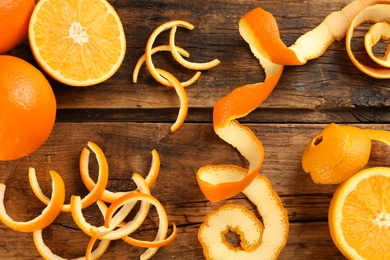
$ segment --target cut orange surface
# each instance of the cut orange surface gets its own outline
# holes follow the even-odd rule
[[[384,167],[375,167],[362,170],[341,185],[336,191],[331,202],[329,212],[329,225],[331,236],[335,244],[347,259],[387,259],[390,254],[390,204],[388,203],[390,199],[390,168]]]
[[[29,28],[29,35],[30,45],[35,58],[41,67],[52,77],[58,81],[71,86],[87,86],[97,84],[106,80],[112,76],[119,68],[124,58],[126,49],[126,40],[122,24],[118,15],[112,6],[105,0],[74,1],[52,0],[40,0],[37,4],[31,17]]]
[[[364,167],[368,162],[371,151],[371,138],[367,131],[351,126],[342,126],[332,123],[327,126],[309,142],[304,151],[302,157],[302,166],[304,171],[310,174],[313,181],[320,184],[337,184],[346,180]]]

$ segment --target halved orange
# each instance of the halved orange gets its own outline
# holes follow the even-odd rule
[[[120,66],[124,58],[126,49],[126,40],[122,24],[118,15],[113,7],[105,0],[72,1],[54,0],[40,0],[37,4],[32,14],[29,26],[29,35],[30,45],[35,58],[41,67],[52,77],[58,81],[68,85],[77,86],[87,86],[97,84],[106,80],[112,76]]]
[[[390,254],[390,205],[388,202],[390,198],[390,168],[384,167],[374,167],[360,171],[345,182],[336,190],[331,202],[329,212],[329,225],[331,236],[335,244],[342,253],[349,259],[387,259]]]

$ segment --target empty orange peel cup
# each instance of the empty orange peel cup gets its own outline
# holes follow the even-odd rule
[[[371,152],[372,144],[372,140],[382,142],[386,144],[390,144],[390,131],[371,129],[363,129],[352,126],[343,126],[332,123],[328,125],[309,142],[302,155],[302,165],[304,172],[309,173],[314,183],[322,184],[339,184],[347,180],[367,165]]]

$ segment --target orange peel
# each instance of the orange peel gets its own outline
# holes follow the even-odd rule
[[[6,211],[4,204],[4,197],[6,185],[0,182],[0,220],[8,227],[14,230],[22,232],[32,232],[46,227],[52,223],[61,211],[65,198],[65,186],[63,181],[61,177],[57,172],[53,171],[49,171],[50,175],[52,179],[52,195],[48,202],[47,206],[43,209],[42,213],[31,220],[25,222],[21,221],[16,221],[9,216]],[[34,175],[35,177],[35,170],[31,167],[29,171],[29,176]]]
[[[142,66],[146,59],[146,54],[143,54],[139,59],[137,62],[133,72],[133,83],[137,83],[138,79],[139,72]],[[171,46],[169,45],[161,45],[151,49],[150,55],[153,55],[158,52],[163,51],[171,51]],[[194,76],[190,79],[184,82],[180,83],[185,87],[189,86],[196,82],[199,78],[201,76],[201,72],[196,72]],[[176,51],[181,55],[188,58],[190,55],[187,51],[182,48],[175,46],[175,51]]]
[[[371,47],[376,43],[378,39],[378,35],[385,38],[389,38],[390,34],[390,28],[387,23],[390,23],[390,4],[376,4],[363,9],[352,21],[350,25],[346,34],[346,44],[347,52],[351,60],[355,66],[363,72],[372,77],[381,79],[385,79],[390,78],[389,62],[384,60],[380,61],[380,59],[375,58],[371,51]],[[353,36],[354,29],[365,22],[378,23],[383,23],[380,25],[376,25],[373,30],[369,31],[365,38],[365,44],[366,50],[371,58],[380,65],[385,67],[381,68],[371,67],[367,65],[360,63],[355,57],[351,48],[351,40]],[[384,21],[387,24],[383,24]]]
[[[220,64],[220,62],[217,58],[209,62],[200,63],[196,62],[191,62],[184,59],[180,53],[178,48],[175,44],[175,36],[177,28],[176,24],[175,26],[172,26],[170,33],[169,41],[169,45],[171,50],[171,52],[175,60],[181,65],[186,68],[194,70],[207,70],[213,68],[218,65]]]
[[[149,194],[139,193],[134,193],[132,194],[128,194],[122,197],[110,206],[113,210],[117,209],[121,206],[131,202],[142,201],[152,204],[156,209],[158,214],[159,220],[159,225],[157,233],[154,242],[156,242],[154,246],[158,245],[159,241],[163,245],[172,242],[176,235],[176,228],[174,224],[174,230],[170,238],[166,239],[167,234],[168,230],[168,217],[166,212],[162,204],[153,196]],[[159,247],[150,247],[141,255],[140,259],[149,259],[157,252]],[[123,240],[129,243],[136,243],[145,247],[149,245],[148,241],[142,241],[135,239],[122,237]]]
[[[42,231],[41,229],[33,232],[33,240],[36,247],[41,256],[45,259],[56,260],[63,260],[65,259],[53,253],[51,250],[45,243],[42,236]],[[107,240],[103,240],[101,241],[96,249],[92,251],[92,249],[96,240],[95,238],[91,238],[87,246],[87,248],[85,257],[83,257],[75,258],[74,260],[96,259],[97,260],[98,259],[104,254],[108,247],[111,241]]]
[[[112,240],[117,239],[121,237],[121,235],[126,235],[126,232],[131,232],[137,229],[141,225],[149,211],[149,204],[144,202],[143,204],[141,201],[141,206],[135,217],[132,221],[127,223],[125,228],[120,230],[123,233],[118,235],[119,231],[115,231],[115,233],[112,233],[115,228],[120,224],[124,226],[126,224],[122,223],[122,222],[132,210],[136,203],[136,202],[129,203],[120,209],[113,218],[113,214],[116,212],[111,210],[110,212],[104,210],[104,205],[98,204],[100,211],[104,212],[105,224],[104,226],[97,227],[87,222],[82,212],[82,202],[80,196],[71,196],[71,211],[73,219],[76,224],[83,232],[92,237],[100,239],[107,239]],[[139,191],[143,193],[150,194],[150,191],[143,177],[138,174],[134,174],[132,178],[136,184]],[[124,195],[125,196],[134,193],[129,193]],[[115,203],[119,200],[116,200],[112,203]]]
[[[351,126],[342,126],[332,123],[325,127],[322,131],[313,138],[306,147],[302,155],[302,166],[305,172],[309,173],[313,181],[320,184],[338,184],[348,179],[367,164],[371,151],[371,138],[364,130]]]
[[[161,162],[157,151],[156,150],[152,150],[152,160],[150,169],[145,179],[145,183],[146,182],[148,187],[151,188],[156,180],[158,176]],[[133,191],[117,192],[113,192],[106,189],[105,189],[99,199],[105,202],[110,203],[114,202],[117,199],[130,192],[135,192]],[[94,188],[96,184],[89,174],[89,171],[85,170],[84,171],[85,167],[81,167],[84,169],[80,169],[81,177],[84,184],[89,191],[90,191]],[[85,160],[81,159],[80,162]]]
[[[129,194],[127,194],[116,200],[110,205],[105,213],[105,225],[100,227],[91,226],[90,231],[92,234],[92,236],[101,239],[105,239],[114,240],[119,239],[124,236],[132,233],[140,227],[146,218],[149,212],[150,206],[149,202],[142,201],[139,209],[132,220],[124,224],[118,229],[114,230],[127,217],[130,212],[134,207],[138,201],[131,201],[125,204],[121,204],[122,198]],[[130,194],[135,194],[139,193],[146,194],[150,195],[150,191],[147,184],[142,176],[138,174],[134,174],[133,179],[137,186],[139,192],[129,193]]]
[[[152,59],[152,51],[153,45],[158,35],[167,30],[172,28],[174,26],[178,26],[183,27],[187,29],[191,30],[195,27],[190,23],[185,21],[179,20],[174,20],[162,24],[154,30],[147,41],[145,49],[145,60],[148,70],[155,80],[159,82],[161,84],[167,86],[173,86],[171,82],[170,82],[159,74],[154,65]]]
[[[162,76],[172,83],[180,100],[180,107],[179,112],[177,118],[175,122],[171,127],[171,132],[176,132],[183,124],[187,115],[188,111],[188,100],[187,95],[182,85],[173,75],[166,71],[161,69],[157,69],[157,72]]]
[[[88,142],[87,144],[89,148],[93,151],[96,156],[99,168],[98,179],[96,184],[90,192],[81,200],[82,208],[85,208],[91,205],[97,201],[103,193],[106,188],[108,181],[108,166],[106,158],[102,150],[97,145],[92,142]],[[36,178],[30,178],[30,182],[35,184],[31,186],[34,193],[43,203],[48,204],[50,200],[44,195],[36,180]],[[80,171],[83,172],[83,171],[88,172],[89,160],[89,156],[90,152],[86,147],[82,151],[80,158]],[[61,207],[63,212],[71,212],[71,204],[65,204]],[[88,174],[82,173],[81,176]],[[34,177],[35,175],[31,175]]]
[[[271,184],[267,178],[258,174],[252,182],[243,192],[256,207],[263,221],[263,225],[255,223],[254,217],[249,210],[244,210],[238,206],[230,205],[222,207],[216,211],[208,214],[198,231],[198,238],[203,248],[206,259],[277,259],[281,251],[287,242],[289,230],[289,224],[287,210],[284,208],[279,196],[273,189]],[[233,248],[223,237],[230,224],[234,230],[239,230],[241,239],[245,237],[241,248]],[[241,174],[246,176],[246,170],[242,169]]]

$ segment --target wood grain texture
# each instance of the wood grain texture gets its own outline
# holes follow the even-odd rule
[[[127,50],[124,62],[117,73],[104,83],[91,87],[79,88],[62,85],[49,78],[55,92],[58,104],[57,120],[51,136],[38,151],[29,156],[16,161],[0,162],[0,181],[7,185],[5,206],[11,216],[19,220],[27,220],[39,214],[44,207],[34,196],[29,186],[27,177],[28,167],[35,167],[44,193],[49,194],[51,189],[48,170],[56,170],[64,178],[68,202],[71,194],[86,195],[87,191],[80,179],[78,167],[79,155],[89,140],[98,144],[106,154],[110,170],[109,189],[116,191],[135,188],[130,176],[135,172],[145,176],[149,170],[152,150],[157,149],[161,160],[161,170],[152,192],[165,205],[170,221],[178,225],[178,236],[172,244],[160,249],[153,259],[204,259],[202,249],[197,239],[197,230],[207,213],[227,203],[238,203],[255,212],[254,206],[241,194],[223,202],[213,203],[206,200],[196,182],[195,174],[200,167],[207,164],[235,164],[247,167],[245,159],[234,149],[217,137],[212,128],[212,112],[215,102],[235,88],[245,84],[258,82],[264,80],[264,73],[245,42],[238,33],[238,19],[254,7],[260,6],[273,13],[278,22],[282,38],[289,46],[302,34],[317,26],[328,14],[345,6],[350,1],[300,1],[296,0],[266,1],[195,0],[191,1],[161,0],[110,0],[123,22],[127,41]],[[251,128],[265,146],[265,160],[260,172],[268,177],[289,213],[290,226],[288,242],[279,259],[344,259],[330,238],[327,220],[328,206],[337,185],[315,185],[301,167],[301,155],[306,145],[314,135],[331,122],[369,128],[390,130],[390,81],[373,79],[365,75],[352,65],[345,50],[345,41],[333,43],[323,56],[302,66],[286,67],[280,82],[267,100],[257,109],[240,121]],[[177,33],[177,44],[191,53],[190,60],[202,62],[217,58],[222,61],[218,67],[204,72],[197,83],[186,88],[190,107],[186,122],[178,132],[170,133],[170,126],[176,119],[179,103],[176,92],[155,82],[143,65],[137,84],[131,83],[132,72],[136,62],[143,53],[146,42],[151,32],[163,22],[180,18],[194,24],[195,29],[190,31],[180,28]],[[44,239],[53,251],[66,259],[83,255],[88,239],[74,223],[70,215],[63,212],[51,226],[44,231]],[[41,259],[33,243],[31,234],[15,232],[0,224],[0,255],[2,259]],[[126,244],[122,241],[114,241],[101,259],[137,259],[143,250]],[[183,81],[195,73],[182,68],[165,52],[154,57],[157,65],[170,71]],[[373,149],[368,167],[383,165],[388,166],[389,147],[378,142],[373,142]],[[134,236],[152,240],[156,232],[158,217],[152,211],[144,225]],[[26,39],[22,44],[9,53],[35,63]],[[85,209],[86,218],[93,223],[103,223],[96,207]],[[164,33],[157,40],[156,44],[166,44],[168,34]],[[98,167],[91,157],[91,172],[95,173]]]

